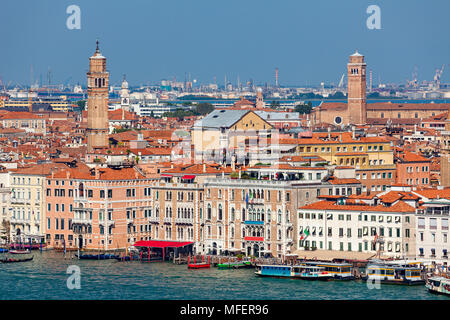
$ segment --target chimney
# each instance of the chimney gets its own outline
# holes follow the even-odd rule
[[[355,129],[356,131],[355,126],[352,126],[352,139],[355,140],[356,140],[356,134]]]
[[[332,139],[331,138],[331,127],[328,127],[328,140]]]
[[[206,170],[206,165],[207,164],[203,163],[203,171],[205,174]]]
[[[95,167],[95,179],[98,180],[100,175],[98,165]]]
[[[69,179],[70,177],[70,171],[67,170],[66,173],[66,179]]]
[[[235,170],[235,155],[233,155],[231,161],[231,165],[233,173]]]

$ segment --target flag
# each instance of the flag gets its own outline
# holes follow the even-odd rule
[[[249,197],[249,194],[247,192],[246,197],[246,204],[248,208]]]
[[[63,242],[64,254],[66,254],[66,248],[65,243],[65,239],[63,239]]]
[[[305,227],[304,234],[307,236],[305,237],[309,236],[309,232]]]
[[[376,244],[376,242],[378,238],[378,236],[376,232],[375,235],[373,243]]]

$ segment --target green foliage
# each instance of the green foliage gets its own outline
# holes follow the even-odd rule
[[[200,103],[196,106],[195,111],[197,113],[201,115],[205,115],[208,114],[214,110],[214,106],[210,103],[206,103]]]
[[[300,113],[301,114],[310,114],[312,110],[312,104],[313,103],[309,102],[306,104],[299,104],[295,107],[295,111]]]
[[[175,111],[169,112],[165,112],[162,117],[173,117],[177,118],[181,120],[185,118],[185,117],[192,116],[204,115],[208,114],[214,110],[214,106],[210,103],[199,103],[195,108],[194,110],[190,109],[177,108]]]
[[[347,96],[342,93],[343,92],[337,91],[337,92],[333,94],[328,96],[327,98],[330,99],[345,99],[346,97]]]
[[[272,101],[270,105],[270,106],[272,109],[276,109],[280,107],[280,102],[278,101]]]
[[[81,100],[77,101],[77,103],[78,107],[82,110],[85,110],[86,102],[85,100]]]

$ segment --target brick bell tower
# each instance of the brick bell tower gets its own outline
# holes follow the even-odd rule
[[[94,153],[100,149],[109,148],[108,133],[109,133],[108,110],[108,99],[109,77],[109,72],[106,71],[106,58],[99,52],[99,43],[97,39],[97,45],[96,50],[93,56],[89,58],[89,71],[87,74],[88,98],[87,103],[87,137],[88,153]]]
[[[441,158],[440,162],[441,168],[441,173],[440,184],[445,187],[450,187],[450,107],[449,111],[445,125],[445,131],[441,132],[443,139],[443,147],[441,151]]]
[[[348,70],[348,118],[350,124],[358,124],[356,125],[366,124],[367,120],[366,101],[366,64],[364,61],[364,56],[360,54],[356,51],[353,55],[351,55],[347,66]]]

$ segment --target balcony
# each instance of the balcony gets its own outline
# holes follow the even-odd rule
[[[76,217],[72,220],[72,224],[89,225],[89,224],[92,225],[92,220],[85,218],[80,218]]]
[[[126,219],[127,223],[127,226],[129,224],[133,224],[134,220],[135,219],[129,218]]]
[[[148,221],[152,223],[159,223],[160,221],[160,220],[159,216],[150,216],[149,218],[148,216]]]
[[[14,218],[13,217],[10,219],[10,223],[13,224],[21,224],[25,225],[26,224],[30,224],[30,222],[24,219]]]
[[[168,223],[171,224],[172,222],[172,218],[170,217],[164,217],[164,223]]]
[[[115,225],[115,221],[113,220],[101,220],[100,222],[99,220],[99,225],[110,226]]]
[[[12,198],[11,201],[11,203],[16,204],[30,204],[31,200],[29,199],[24,199]]]
[[[190,218],[175,218],[175,223],[180,224],[189,224],[193,225],[194,223],[194,219]]]

